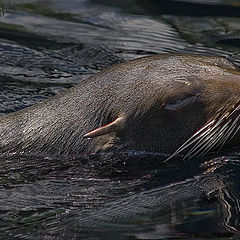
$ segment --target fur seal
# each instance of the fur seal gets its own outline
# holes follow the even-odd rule
[[[0,117],[0,153],[5,153],[75,155],[85,152],[90,152],[114,150],[119,151],[131,150],[142,151],[151,151],[172,154],[184,153],[187,157],[197,154],[203,154],[218,147],[234,146],[240,142],[240,137],[236,136],[240,127],[239,123],[240,111],[240,71],[238,67],[224,58],[220,57],[186,54],[161,54],[141,58],[113,66],[93,75],[61,94],[40,103],[14,113]]]

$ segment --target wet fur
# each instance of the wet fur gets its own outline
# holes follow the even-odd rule
[[[139,59],[113,66],[90,77],[79,84],[63,93],[43,102],[17,112],[4,116],[0,118],[0,153],[51,154],[69,154],[76,155],[83,152],[94,152],[100,150],[127,150],[131,149],[172,153],[188,140],[196,131],[209,121],[217,117],[222,108],[224,113],[236,108],[240,98],[240,72],[237,66],[223,58],[197,55],[161,54]],[[126,123],[121,131],[90,139],[84,139],[83,135],[92,130],[114,121],[118,116],[126,116]],[[178,104],[189,98],[193,101],[178,109]],[[170,108],[175,105],[177,109]]]

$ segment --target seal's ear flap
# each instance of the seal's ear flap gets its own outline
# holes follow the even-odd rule
[[[108,134],[114,132],[116,132],[122,128],[125,121],[125,117],[118,117],[117,119],[110,123],[106,125],[91,131],[83,136],[85,138],[94,138],[103,135]]]

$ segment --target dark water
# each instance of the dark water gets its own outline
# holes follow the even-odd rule
[[[240,187],[239,183],[240,159],[240,149],[236,149],[214,156],[208,156],[204,159],[193,159],[186,161],[176,159],[166,164],[161,163],[162,156],[146,153],[123,153],[117,157],[113,154],[106,155],[103,160],[98,156],[85,156],[75,159],[65,158],[9,156],[1,157],[0,180],[0,239],[174,239],[179,238],[192,239],[238,239],[240,215]],[[170,52],[194,53],[224,56],[240,65],[240,4],[238,0],[177,0],[173,1],[135,0],[47,0],[43,1],[25,0],[1,1],[0,34],[0,114],[6,114],[28,106],[48,98],[76,84],[92,74],[113,64],[147,55]]]

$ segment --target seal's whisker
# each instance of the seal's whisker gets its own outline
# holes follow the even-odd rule
[[[234,120],[225,133],[221,138],[219,143],[220,145],[219,149],[220,148],[221,149],[226,142],[227,141],[229,141],[236,135],[240,128],[239,123],[240,115],[238,115],[235,119],[233,118],[230,119],[234,119]],[[229,117],[231,116],[232,118],[233,113],[234,113],[240,110],[240,106],[238,106],[229,116]]]
[[[213,141],[210,141],[214,143],[215,141],[220,142],[221,142],[224,137],[225,139],[226,134],[227,134],[234,124],[232,121],[232,119],[230,119],[221,127],[220,127],[218,132],[217,132],[218,134],[214,137],[216,138],[213,138]]]
[[[226,142],[226,141],[230,140],[236,135],[239,130],[240,126],[237,125],[237,121],[236,121],[233,126],[229,131],[228,133],[223,140],[220,146],[221,149],[223,146]],[[240,118],[236,119],[239,120],[239,119]],[[238,128],[237,129],[237,130],[234,129]]]
[[[224,116],[218,120],[214,125],[214,126],[209,128],[209,129],[202,134],[200,136],[198,139],[199,140],[190,150],[185,157],[186,158],[187,158],[195,151],[199,148],[201,148],[196,152],[193,154],[195,155],[203,149],[203,148],[207,145],[203,143],[209,143],[209,140],[207,139],[213,139],[214,135],[220,131],[218,130],[222,128],[219,128],[224,118]]]
[[[214,120],[212,121],[207,124],[202,128],[201,128],[185,142],[182,146],[178,148],[174,154],[176,155],[177,154],[185,149],[195,142],[204,135],[208,133],[207,132],[211,130],[211,127],[208,127],[212,124],[214,124]]]
[[[217,134],[217,135],[210,143],[214,144],[213,145],[210,149],[209,147],[209,151],[212,147],[218,147],[221,143],[223,140],[224,138],[225,140],[226,136],[230,130],[233,126],[233,124],[230,125],[228,124],[232,122],[230,121],[228,121],[224,126],[224,127],[219,130],[219,134]]]
[[[207,141],[208,148],[207,146],[202,153],[201,152],[200,156],[203,156],[207,154],[211,149],[215,147],[220,143],[222,138],[224,138],[226,134],[232,126],[228,124],[232,121],[228,121],[224,126],[224,127],[219,129],[220,133],[219,135],[217,130],[214,134],[214,135],[210,141]]]
[[[240,126],[238,126],[236,130],[231,137],[230,140],[237,134],[240,128]]]
[[[209,143],[213,142],[213,145],[215,141],[214,137],[219,130],[219,128],[214,128],[216,129],[211,129],[206,136],[200,136],[202,137],[198,142],[198,143],[193,146],[187,154],[184,159],[191,157],[189,158],[191,158],[195,156],[199,153],[204,149],[207,150],[206,147],[207,145],[211,145],[209,146],[214,147]],[[204,153],[199,154],[202,155],[204,155]],[[209,140],[210,138],[210,142]],[[206,152],[205,150],[204,152]]]
[[[215,122],[215,120],[213,119],[207,123],[201,128],[196,132],[181,146],[168,158],[163,162],[166,162],[190,146],[195,142],[199,140],[199,139],[210,131],[211,131],[211,124],[212,126]]]
[[[219,128],[210,135],[208,137],[207,135],[206,144],[202,145],[201,143],[202,147],[199,150],[192,155],[192,157],[198,154],[201,150],[205,148],[205,150],[199,155],[202,156],[203,156],[209,152],[212,148],[217,147],[217,145],[221,144],[220,150],[223,144],[224,145],[227,140],[231,140],[229,139],[230,135],[231,137],[232,139],[233,135],[231,136],[232,133],[236,128],[237,127],[237,123],[239,119],[239,115],[232,123],[232,119],[230,119],[222,126],[224,127]],[[186,157],[188,157],[193,152],[195,151],[191,150],[187,155]],[[239,129],[233,133],[236,134]],[[228,117],[232,115],[232,113],[228,115]],[[211,140],[209,141],[207,140],[211,138]],[[236,112],[236,109],[233,111]],[[197,148],[193,149],[196,150],[196,149]],[[210,147],[205,147],[208,146]]]
[[[234,114],[238,112],[240,108],[240,106],[238,106],[229,114],[227,113],[222,116],[216,123],[214,127],[204,136],[201,136],[206,139],[201,142],[201,138],[188,153],[185,157],[186,158],[190,157],[189,156],[193,157],[199,153],[204,149],[204,151],[199,156],[203,156],[213,148],[217,146],[218,145],[220,145],[220,149],[227,142],[225,141],[231,140],[239,130],[240,128],[237,123],[239,122],[239,120],[240,116],[238,115],[234,120]],[[222,127],[221,126],[221,125],[225,120],[229,119]],[[197,144],[201,144],[197,146],[196,147]],[[217,128],[215,127],[218,126]]]
[[[166,158],[165,162],[167,161],[190,146],[195,142],[199,140],[201,138],[202,134],[206,134],[209,130],[210,131],[211,128],[210,127],[209,129],[205,130],[206,131],[201,134],[201,132],[205,129],[200,129],[180,147],[167,159]]]
[[[226,133],[224,138],[221,141],[220,149],[221,148],[222,148],[224,144],[225,144],[227,140],[231,140],[236,134],[239,130],[238,124],[240,117],[240,115],[238,115],[234,120],[231,126],[228,130],[228,133]],[[233,115],[233,113],[237,112],[240,108],[240,106],[238,106],[229,116]],[[235,130],[236,128],[237,126],[237,130]]]
[[[187,141],[174,152],[169,158],[165,160],[165,162],[178,154],[188,148],[191,147],[187,154],[185,155],[184,159],[188,158],[192,158],[197,155],[202,156],[206,155],[212,148],[220,147],[218,148],[221,149],[225,143],[233,138],[240,128],[238,125],[240,117],[239,111],[240,109],[240,104],[231,111],[225,112],[224,108],[218,111],[218,117],[216,117],[212,120],[207,123],[190,137]]]

